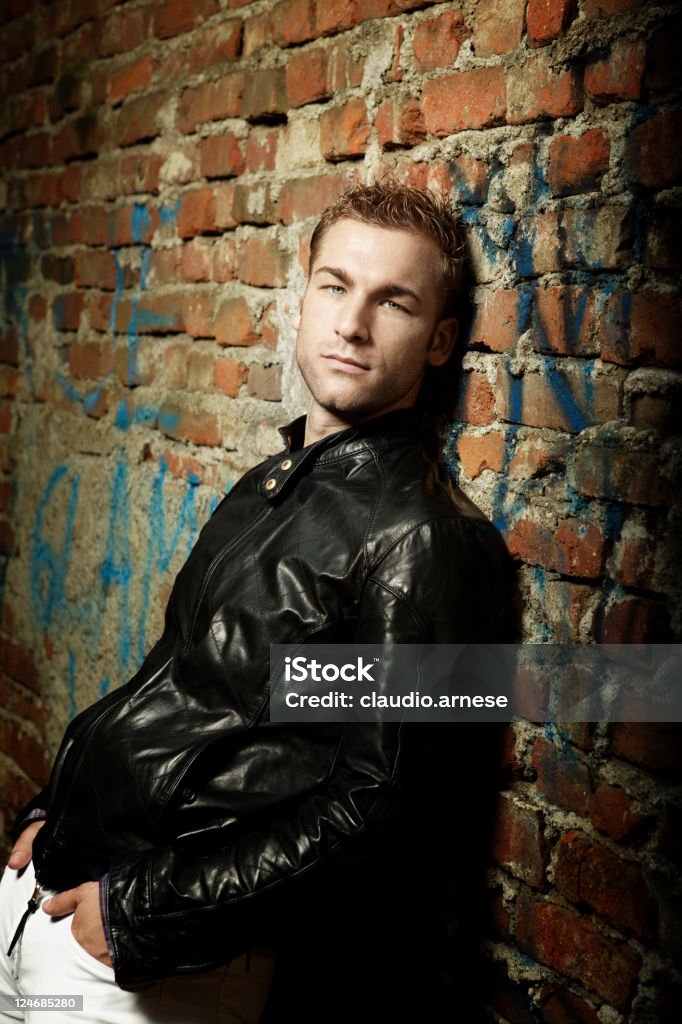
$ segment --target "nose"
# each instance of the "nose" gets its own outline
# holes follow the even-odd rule
[[[367,306],[361,298],[348,295],[339,307],[336,324],[336,333],[343,340],[350,343],[364,343],[369,339],[370,331]]]

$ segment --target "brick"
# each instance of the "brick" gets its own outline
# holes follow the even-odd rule
[[[417,100],[405,99],[403,100],[388,100],[383,103],[377,112],[375,122],[379,143],[382,149],[387,150],[404,147],[410,147],[415,145],[425,138],[426,132],[423,115]]]
[[[638,829],[641,823],[641,816],[635,808],[633,800],[622,788],[604,783],[597,788],[590,798],[589,805],[590,820],[597,830],[615,840],[621,840],[630,836]]]
[[[151,56],[145,56],[113,72],[107,83],[107,99],[110,104],[116,105],[132,93],[146,88],[150,84],[156,63]]]
[[[181,131],[185,133],[193,132],[199,124],[238,116],[244,87],[244,74],[240,72],[232,72],[215,81],[204,83],[186,90],[181,96],[178,112],[178,123]]]
[[[588,210],[568,209],[559,212],[553,211],[520,218],[516,240],[516,262],[518,272],[524,277],[572,268],[595,270],[612,269],[625,269],[630,266],[634,236],[634,221],[630,207],[613,204]]]
[[[493,390],[486,374],[478,371],[466,371],[463,375],[457,405],[456,417],[466,423],[477,426],[489,425],[493,420],[495,400]]]
[[[191,36],[188,66],[190,74],[205,70],[217,64],[235,61],[241,56],[243,35],[242,23],[238,20],[232,20],[194,31]]]
[[[682,68],[678,56],[682,49],[682,17],[678,14],[676,18],[664,20],[655,30],[649,38],[646,52],[645,73],[645,85],[648,90],[659,90],[666,91],[680,84],[682,80]]]
[[[0,664],[4,672],[13,679],[27,687],[39,695],[41,691],[40,674],[33,655],[31,651],[3,637],[0,637]]]
[[[218,343],[225,346],[243,346],[255,344],[260,340],[259,335],[254,327],[251,310],[247,302],[240,297],[225,300],[218,309],[215,321],[215,336]]]
[[[421,72],[443,67],[451,67],[457,59],[462,43],[470,34],[461,11],[446,11],[441,14],[425,20],[418,24],[415,30],[412,44],[417,70]]]
[[[140,9],[117,11],[103,21],[98,27],[96,39],[96,50],[99,56],[110,56],[122,53],[132,52],[146,40],[150,26],[151,7]]]
[[[56,296],[53,306],[53,322],[57,330],[78,330],[85,304],[85,296],[80,292],[67,292]]]
[[[631,723],[615,723],[610,726],[611,746],[611,753],[649,771],[674,778],[678,778],[682,767],[682,730],[679,723],[656,723],[635,722]]]
[[[556,71],[551,67],[544,53],[540,52],[529,57],[521,67],[512,67],[509,72],[507,85],[508,103],[507,121],[511,124],[522,124],[546,118],[571,117],[580,112],[583,106],[582,86],[576,71],[572,69]]]
[[[585,642],[585,628],[583,624],[586,617],[591,621],[590,615],[595,599],[595,586],[553,579],[545,584],[542,600],[543,613],[550,627],[553,642],[581,644]],[[577,738],[571,737],[572,742],[582,747]],[[568,727],[563,731],[569,731]]]
[[[0,335],[0,363],[8,364],[14,366],[19,366],[19,339],[17,331],[14,327],[9,327],[5,332]]]
[[[551,804],[573,811],[583,816],[587,815],[590,791],[589,771],[586,765],[572,746],[564,743],[557,745],[539,736],[533,747],[532,763],[537,772],[537,788]]]
[[[255,129],[250,132],[246,141],[245,152],[246,169],[252,172],[263,170],[274,170],[279,136],[277,129]]]
[[[2,401],[0,404],[0,433],[7,434],[12,431],[13,423],[13,415],[15,407],[14,401]]]
[[[280,195],[278,207],[280,220],[287,225],[313,217],[317,217],[348,187],[349,181],[343,174],[329,173],[324,175],[296,178],[288,178],[283,185]]]
[[[560,364],[547,357],[543,372],[527,372],[521,377],[515,377],[500,368],[497,385],[499,417],[509,422],[577,433],[592,425],[618,418],[621,404],[618,383],[606,375],[594,376],[590,365]]]
[[[352,99],[343,106],[324,110],[320,118],[320,149],[325,159],[333,161],[362,156],[366,152],[370,129],[365,102],[360,99]]]
[[[536,289],[533,295],[532,318],[532,344],[536,351],[548,354],[553,353],[561,355],[598,355],[600,350],[596,332],[594,291],[570,285]]]
[[[208,446],[215,447],[219,446],[221,440],[219,419],[214,413],[206,412],[191,412],[180,411],[170,403],[166,403],[162,408],[159,417],[159,428],[164,434],[177,440],[186,441],[199,446]]]
[[[665,504],[669,497],[669,481],[661,474],[660,455],[656,452],[624,450],[596,445],[586,445],[576,451],[569,467],[569,484],[583,494],[590,497],[599,497],[635,505],[656,506]]]
[[[643,597],[628,596],[620,600],[613,601],[605,608],[598,609],[593,624],[593,632],[596,642],[608,644],[630,644],[671,643],[672,639],[668,610],[663,602]],[[636,702],[632,704],[632,712],[628,717],[637,718],[638,706]],[[629,697],[624,698],[625,715],[629,711]]]
[[[153,19],[153,34],[159,39],[167,39],[189,31],[196,25],[207,19],[219,9],[219,0],[192,0],[191,4],[183,0],[166,0],[156,7]]]
[[[608,56],[588,63],[585,69],[584,84],[586,95],[597,104],[607,104],[618,101],[637,100],[641,97],[645,65],[645,48],[643,42],[621,39],[615,41]]]
[[[184,193],[182,197],[176,219],[178,233],[181,238],[187,238],[199,234],[216,232],[218,228],[218,221],[216,207],[216,195],[212,188],[205,187]]]
[[[550,148],[549,175],[550,184],[554,195],[563,196],[598,190],[603,176],[609,170],[610,148],[610,141],[600,129],[588,130],[579,137],[567,135],[555,139]]]
[[[547,860],[547,855],[543,835],[543,821],[541,813],[535,809],[516,802],[513,793],[501,793],[495,820],[495,831],[491,853],[494,861],[534,888],[542,888]]]
[[[506,532],[506,541],[510,552],[528,564],[541,565],[549,571],[585,578],[595,578],[601,575],[605,554],[605,539],[601,531],[593,524],[570,518],[560,520],[554,533],[549,528],[530,518],[520,516]]]
[[[583,0],[583,14],[586,19],[597,19],[614,16],[640,7],[645,0]]]
[[[520,47],[524,24],[525,0],[480,0],[476,7],[473,40],[474,51],[478,57],[486,57],[507,52]]]
[[[41,274],[44,279],[54,281],[61,284],[69,284],[74,281],[75,267],[75,262],[72,258],[66,257],[61,258],[48,253],[41,259]]]
[[[240,116],[250,121],[261,121],[270,122],[274,120],[283,120],[288,108],[286,78],[284,67],[278,67],[253,71],[245,78],[243,94],[240,105]]]
[[[642,938],[651,931],[656,912],[656,904],[649,892],[640,865],[623,859],[601,844],[594,842],[581,832],[572,831],[563,836],[559,845],[555,873],[555,885],[562,894],[575,904],[586,904],[622,933]]]
[[[594,1009],[587,1003],[564,987],[547,986],[541,990],[540,1003],[543,1024],[601,1024],[600,1019]]]
[[[481,204],[485,202],[488,196],[489,186],[489,169],[487,163],[468,154],[464,153],[453,159],[449,164],[449,169],[452,179],[452,186],[461,202],[468,204]]]
[[[644,262],[647,267],[665,270],[682,270],[682,246],[678,243],[682,233],[682,209],[671,206],[660,206],[650,210],[647,220]]]
[[[504,71],[501,67],[479,68],[426,81],[422,93],[422,105],[427,131],[438,136],[446,136],[460,131],[490,127],[504,123],[507,105]]]
[[[333,93],[344,89],[361,85],[364,77],[365,61],[364,57],[355,55],[343,41],[328,48],[328,75],[330,87]]]
[[[595,993],[608,1004],[622,1010],[628,1006],[641,966],[641,957],[624,943],[603,935],[579,913],[550,903],[544,903],[523,894],[516,902],[517,914],[516,939],[521,951],[541,963],[554,968],[561,974],[580,982],[587,990]]]
[[[682,109],[673,112],[657,113],[631,131],[626,142],[624,161],[625,168],[630,180],[647,188],[665,188],[677,184],[682,174],[682,151],[679,145],[679,139],[682,132]]]
[[[112,366],[111,355],[111,347],[110,343],[87,342],[79,344],[72,344],[69,348],[69,370],[72,377],[76,379],[86,379],[95,380],[104,376],[111,371]]]
[[[0,720],[0,748],[5,756],[21,766],[23,771],[32,778],[47,780],[50,760],[42,740],[36,739],[34,735],[25,730],[21,723]]]
[[[280,401],[282,397],[281,381],[282,373],[282,365],[261,364],[253,364],[250,369],[248,380],[248,394],[253,397],[268,401]]]
[[[225,282],[234,280],[236,273],[236,245],[234,239],[230,237],[223,237],[216,242],[213,247],[211,265],[211,277],[213,281],[220,282]]]
[[[555,39],[564,31],[576,15],[578,7],[577,0],[529,0],[527,15],[527,38],[530,46],[543,46]]]
[[[622,586],[648,590],[657,590],[657,548],[651,545],[651,536],[665,537],[665,524],[649,517],[649,522],[639,513],[626,518],[621,528],[614,547],[611,569],[613,579]]]
[[[160,134],[160,128],[158,122],[159,109],[166,98],[166,94],[148,94],[131,99],[120,109],[114,131],[114,137],[118,145],[126,146],[152,139]]]
[[[282,287],[286,285],[289,262],[288,256],[280,247],[278,239],[272,236],[255,235],[240,244],[237,259],[237,276],[245,283],[261,287]]]
[[[498,432],[493,432],[481,435],[462,434],[458,440],[457,449],[462,469],[469,479],[476,479],[486,468],[500,473],[504,467],[505,455],[505,446],[504,435]]]
[[[227,132],[217,135],[213,135],[203,139],[199,142],[200,171],[203,176],[208,178],[229,177],[237,176],[243,173],[245,166],[244,156],[238,138],[231,132]]]
[[[328,79],[328,59],[326,50],[320,48],[292,54],[286,68],[286,83],[288,102],[291,107],[299,107],[308,103],[330,98],[332,93]]]
[[[277,46],[284,47],[306,42],[314,38],[317,34],[314,25],[314,9],[312,0],[283,0],[275,4],[271,13],[273,38]]]
[[[214,365],[214,383],[222,392],[230,397],[237,398],[241,386],[249,377],[249,372],[245,364],[232,360],[231,359],[216,359]]]
[[[271,10],[266,8],[257,14],[246,18],[244,23],[243,56],[248,57],[264,47],[271,44],[273,33]]]
[[[609,298],[600,322],[600,332],[601,356],[604,361],[627,365],[634,363],[675,368],[682,367],[682,353],[679,343],[679,326],[682,309],[682,296],[672,292],[643,291],[632,294],[625,292],[617,293]]]

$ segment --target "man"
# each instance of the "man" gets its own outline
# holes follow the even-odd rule
[[[77,717],[69,726],[47,787],[20,816],[15,846],[3,884],[5,903],[14,899],[32,857],[39,885],[58,894],[28,909],[22,929],[14,918],[3,932],[17,932],[13,955],[2,963],[4,985],[24,993],[29,982],[47,991],[38,932],[49,922],[67,922],[73,952],[90,959],[96,978],[88,1021],[259,1020],[269,980],[269,949],[281,965],[280,1006],[267,1019],[342,1020],[414,1019],[414,1007],[430,1005],[420,959],[425,932],[419,932],[420,890],[433,855],[426,832],[445,811],[438,801],[450,733],[393,723],[292,725],[268,721],[270,644],[471,642],[508,639],[509,567],[496,532],[464,496],[442,485],[421,433],[426,377],[444,371],[455,345],[461,284],[461,250],[456,223],[445,204],[427,192],[391,185],[353,187],[325,213],[312,238],[309,280],[297,319],[297,361],[311,394],[309,413],[283,430],[287,449],[246,474],[213,514],[173,587],[163,635],[132,680]],[[157,1015],[167,978],[182,996],[182,975],[189,983],[218,977],[222,993],[252,984],[251,1006],[216,1016],[187,1007],[175,1017]],[[386,970],[403,972],[398,984],[385,978]],[[30,976],[16,966],[17,948]]]

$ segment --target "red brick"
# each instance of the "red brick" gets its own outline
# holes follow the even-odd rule
[[[631,131],[626,144],[624,159],[626,171],[632,181],[650,188],[663,188],[677,184],[682,174],[682,147],[678,144],[682,131],[682,109],[673,112],[657,113]]]
[[[485,373],[471,370],[463,374],[462,384],[456,412],[457,418],[470,425],[487,425],[493,421],[495,400],[492,387]]]
[[[542,600],[543,612],[550,626],[553,643],[584,643],[583,621],[595,603],[595,590],[594,585],[578,584],[564,580],[549,580],[545,585],[545,592]],[[577,739],[572,738],[572,742],[579,746]]]
[[[586,904],[622,933],[642,938],[649,932],[656,914],[656,905],[647,888],[640,865],[624,860],[599,843],[594,842],[580,832],[572,831],[563,836],[559,846],[555,872],[555,884],[561,893],[575,904]]]
[[[190,74],[204,70],[217,64],[237,60],[241,54],[243,31],[241,22],[238,20],[228,21],[199,30],[195,30],[192,34],[190,42],[191,48],[189,55],[188,67]]]
[[[332,94],[328,79],[328,64],[327,51],[322,48],[293,53],[286,67],[286,81],[288,101],[290,106],[297,107],[324,99],[328,99]]]
[[[573,519],[560,520],[554,536],[549,528],[529,518],[519,516],[507,532],[506,539],[510,552],[529,564],[543,565],[548,570],[571,576],[594,578],[601,574],[604,559],[605,539],[598,527]]]
[[[484,470],[489,469],[499,472],[503,469],[505,458],[505,446],[504,435],[498,432],[493,432],[481,435],[462,434],[458,440],[457,449],[462,468],[465,474],[471,479],[478,477]]]
[[[597,788],[590,798],[589,807],[590,818],[595,828],[599,831],[615,840],[620,840],[628,837],[637,830],[641,823],[641,817],[639,813],[634,807],[633,800],[622,788],[604,783]]]
[[[253,364],[250,369],[248,380],[248,394],[253,397],[268,401],[280,401],[282,397],[281,383],[282,365],[267,365]]]
[[[548,363],[544,372],[527,372],[519,379],[499,368],[497,386],[499,417],[508,421],[534,427],[544,427],[576,434],[588,426],[618,418],[621,404],[618,382],[607,376],[587,377],[585,369]],[[562,401],[557,401],[557,394],[562,395]]]
[[[279,201],[279,216],[281,221],[287,225],[297,221],[319,216],[345,189],[349,183],[347,178],[341,174],[331,173],[313,177],[287,179],[281,191]]]
[[[50,761],[42,740],[38,740],[33,734],[24,729],[21,723],[0,720],[0,748],[5,756],[21,766],[23,771],[32,778],[39,779],[46,779],[49,772],[49,765]]]
[[[286,47],[313,39],[317,35],[314,25],[314,8],[312,0],[282,0],[274,6],[271,14],[272,20],[273,41],[279,46]]]
[[[508,108],[507,119],[509,124],[522,124],[544,118],[572,117],[582,110],[583,102],[582,88],[577,73],[572,69],[556,71],[551,67],[544,53],[538,53],[526,59],[521,67],[512,67],[509,72],[507,88],[508,98]]]
[[[110,343],[86,342],[81,344],[72,344],[69,348],[69,369],[72,377],[78,379],[98,379],[111,371],[111,347]]]
[[[484,57],[505,53],[520,46],[524,23],[525,0],[479,0],[475,13],[475,25],[473,39],[474,50],[477,56]]]
[[[257,14],[247,17],[244,22],[243,51],[243,56],[248,57],[264,47],[271,44],[273,34],[272,13],[270,9],[266,8]]]
[[[236,184],[234,191],[234,198],[232,206],[232,216],[237,223],[263,225],[272,224],[277,221],[276,203],[273,199],[269,183],[257,185],[249,184]]]
[[[441,14],[423,21],[415,29],[412,46],[418,71],[426,71],[441,67],[451,67],[456,60],[463,42],[470,34],[466,26],[463,15],[460,11],[446,11]]]
[[[145,9],[138,9],[119,11],[114,13],[98,25],[96,48],[99,56],[111,56],[116,54],[132,52],[146,40],[150,26],[150,16],[153,10],[149,6]]]
[[[527,36],[530,46],[542,46],[550,42],[563,32],[576,15],[578,7],[577,0],[529,0],[527,15]]]
[[[208,18],[219,9],[219,0],[192,0],[191,4],[185,0],[165,0],[156,9],[153,20],[153,33],[158,38],[167,39],[190,30]]]
[[[648,40],[645,67],[645,82],[647,89],[667,91],[682,82],[682,65],[679,60],[679,54],[682,50],[682,16],[678,15],[675,19],[666,19],[660,23]]]
[[[327,51],[328,55],[328,79],[332,94],[343,89],[361,85],[364,73],[365,61],[363,57],[356,58],[345,42],[340,42],[329,47]]]
[[[217,447],[221,440],[219,420],[215,414],[208,412],[199,412],[191,413],[177,410],[172,404],[162,406],[159,419],[159,426],[163,433],[170,437],[183,441],[187,441],[198,446],[208,446]]]
[[[651,536],[661,537],[665,536],[665,523],[648,516],[651,521],[647,522],[637,513],[625,519],[615,544],[611,566],[611,573],[614,580],[622,586],[647,590],[656,590],[657,564],[660,548],[651,544]],[[678,399],[678,406],[682,404]]]
[[[631,208],[623,205],[606,205],[593,209],[570,209],[540,213],[528,218],[522,216],[519,221],[517,245],[528,251],[528,262],[532,264],[529,271],[539,274],[570,268],[599,269],[625,269],[630,266],[634,233],[634,222]],[[526,273],[525,257],[519,269]]]
[[[610,728],[612,754],[650,771],[678,779],[682,764],[682,730],[679,723],[633,723],[613,723]]]
[[[183,281],[195,282],[211,280],[212,271],[212,248],[207,240],[199,238],[191,240],[181,247],[179,264],[180,276]]]
[[[541,990],[540,1003],[543,1024],[601,1024],[600,1019],[592,1007],[563,986],[559,987],[549,986]]]
[[[331,35],[354,27],[360,19],[362,12],[357,10],[356,0],[324,0],[323,4],[318,1],[315,5],[315,26],[317,35]]]
[[[644,262],[647,267],[666,270],[682,270],[682,247],[678,242],[682,235],[682,210],[673,206],[657,206],[649,211],[648,222],[646,228],[646,237]]]
[[[678,293],[668,292],[645,291],[632,294],[625,292],[617,293],[609,299],[600,323],[601,356],[604,361],[627,365],[634,363],[675,368],[682,367],[682,350],[679,343],[679,326],[682,313],[682,298]]]
[[[645,65],[645,51],[643,42],[621,39],[615,41],[608,56],[588,63],[585,69],[584,83],[586,95],[597,104],[607,104],[615,101],[640,99]]]
[[[202,139],[199,144],[200,164],[201,174],[207,178],[228,177],[237,176],[243,173],[245,166],[245,161],[239,141],[232,132],[225,132]]]
[[[215,336],[218,343],[225,346],[242,346],[256,344],[260,339],[254,327],[251,310],[247,302],[240,297],[225,300],[218,309],[215,321]]]
[[[660,455],[656,452],[624,450],[596,445],[586,445],[577,449],[570,465],[569,483],[581,493],[590,497],[599,497],[636,505],[655,506],[665,504],[669,497],[669,482],[661,474]]]
[[[176,219],[178,233],[181,238],[187,238],[198,234],[215,232],[217,230],[216,197],[213,189],[206,187],[183,193]]]
[[[401,100],[388,100],[383,103],[376,114],[375,122],[380,146],[385,150],[414,146],[426,137],[426,132],[422,112],[417,101],[409,99]]]
[[[468,154],[464,153],[451,160],[449,167],[452,178],[452,184],[462,202],[481,204],[486,201],[489,189],[489,169],[487,163]]]
[[[600,188],[602,176],[609,170],[610,141],[600,129],[592,129],[577,137],[566,135],[555,139],[550,148],[549,177],[551,187],[554,195],[563,196],[596,190]]]
[[[608,644],[633,644],[668,643],[672,641],[668,610],[663,602],[643,597],[629,596],[609,604],[603,611],[596,615],[593,630],[596,642]],[[633,713],[637,711],[638,705],[632,704]]]
[[[150,83],[156,64],[152,56],[145,56],[113,72],[107,83],[107,101],[113,105],[119,103],[133,92],[146,88]]]
[[[567,744],[559,746],[540,737],[535,742],[533,749],[532,762],[537,772],[537,788],[551,803],[575,812],[583,816],[587,814],[590,791],[589,773],[587,767],[573,747]]]
[[[246,141],[245,152],[246,169],[252,172],[260,170],[274,170],[276,157],[278,139],[279,135],[277,129],[256,129],[251,131]]]
[[[594,293],[588,289],[571,286],[558,286],[535,289],[532,316],[532,344],[535,351],[565,355],[599,355],[599,341],[593,337],[595,328]]]
[[[325,159],[332,161],[361,156],[366,152],[370,129],[367,117],[367,111],[364,101],[358,98],[349,100],[344,106],[324,110],[320,118],[320,148]]]
[[[13,679],[40,695],[41,689],[40,674],[31,651],[3,637],[0,637],[0,663],[5,673]]]
[[[234,280],[236,273],[236,244],[233,238],[227,236],[218,240],[213,247],[212,256],[211,277],[213,281],[220,282],[225,282]]]
[[[268,121],[275,119],[282,120],[288,108],[286,80],[284,67],[278,67],[252,71],[245,77],[243,93],[240,105],[240,116],[251,121],[263,120]]]
[[[239,247],[237,261],[237,275],[243,282],[261,287],[282,287],[286,285],[289,262],[289,257],[280,247],[278,238],[270,236],[262,236],[258,234],[242,242]]]
[[[249,373],[245,364],[228,359],[216,359],[214,365],[214,383],[224,394],[234,398],[238,395],[241,385],[247,380]]]
[[[444,136],[468,129],[479,129],[504,123],[506,111],[506,92],[503,67],[475,69],[444,76],[425,82],[422,94],[422,103],[426,127],[429,132],[438,136]]]
[[[68,292],[58,295],[55,299],[53,307],[53,315],[55,326],[58,330],[78,330],[85,303],[85,296],[80,292]]]
[[[244,74],[240,71],[231,73],[218,80],[201,84],[195,87],[187,89],[182,95],[179,106],[178,119],[180,130],[185,133],[193,132],[199,124],[238,116],[244,87]]]
[[[166,98],[165,94],[147,94],[143,96],[131,99],[120,109],[114,131],[114,136],[117,143],[122,146],[130,145],[154,138],[160,134],[160,128],[157,120],[159,109]]]
[[[532,899],[523,894],[517,901],[516,940],[522,952],[540,962],[556,969],[560,974],[576,980],[614,1007],[623,1010],[627,1007],[641,967],[641,958],[623,942],[616,941],[600,933],[584,916],[566,908]]]
[[[492,853],[494,861],[536,889],[543,886],[547,855],[543,835],[543,818],[538,810],[515,802],[513,793],[503,793],[500,798],[496,816]]]

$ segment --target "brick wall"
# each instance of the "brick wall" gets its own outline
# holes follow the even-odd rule
[[[462,213],[475,273],[475,312],[447,454],[455,478],[498,524],[519,562],[528,640],[662,641],[680,635],[679,471],[681,419],[680,258],[680,19],[675,5],[637,0],[253,0],[5,0],[0,48],[3,326],[0,338],[0,538],[3,602],[0,650],[1,810],[7,821],[42,780],[68,718],[129,675],[158,631],[169,586],[209,511],[243,471],[279,446],[275,427],[302,410],[306,401],[293,366],[291,318],[303,286],[308,238],[317,214],[350,182],[390,170],[407,181],[447,188]],[[679,952],[680,854],[679,735],[672,726],[539,726],[522,722],[508,733],[506,771],[490,874],[493,917],[486,945],[498,977],[486,995],[496,1021],[607,1024],[672,1020],[675,1010],[673,960]]]

